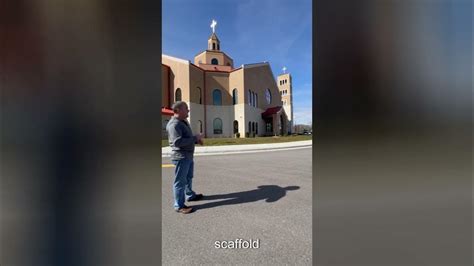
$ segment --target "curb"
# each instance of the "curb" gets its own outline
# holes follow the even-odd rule
[[[214,155],[233,154],[244,153],[267,152],[272,151],[287,150],[291,150],[312,147],[312,140],[307,141],[285,142],[280,143],[266,144],[254,144],[232,145],[213,146],[205,147],[196,147],[195,151],[194,156],[209,155]],[[164,147],[166,148],[162,148],[162,157],[170,157],[171,151],[169,147]]]

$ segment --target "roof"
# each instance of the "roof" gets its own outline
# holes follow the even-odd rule
[[[218,72],[227,73],[231,73],[235,71],[243,69],[241,67],[228,70],[222,69],[221,70],[217,69],[208,68],[204,68],[202,64],[201,65],[201,66],[196,65],[192,63],[189,64],[205,72]],[[217,65],[207,65],[209,66],[218,67]]]
[[[243,66],[242,64],[243,68],[248,68],[246,69],[250,68],[259,67],[270,66],[268,62],[261,62],[259,63],[243,64]]]
[[[213,32],[209,39],[211,39],[219,41],[219,39],[218,39],[216,34],[214,33]]]
[[[220,50],[211,50],[205,49],[207,50],[204,50],[196,54],[195,57],[196,57],[204,53],[205,52],[214,53],[218,53],[222,54],[226,57],[232,60],[233,61],[232,57],[231,57],[224,52]]]
[[[167,115],[172,116],[174,114],[173,110],[165,107],[162,107],[161,112],[162,115]]]
[[[230,66],[219,65],[205,64],[201,64],[198,66],[202,69],[206,70],[210,70],[219,71],[228,72],[232,71],[232,67]]]
[[[262,114],[262,116],[263,118],[268,117],[279,112],[282,108],[282,106],[278,106],[274,107],[271,107],[266,109]]]
[[[164,54],[162,54],[162,58],[164,58],[178,62],[186,64],[189,64],[190,62],[189,60],[185,60],[175,57]]]

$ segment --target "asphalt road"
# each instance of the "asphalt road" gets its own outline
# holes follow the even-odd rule
[[[162,216],[162,251],[163,265],[227,265],[231,264],[250,265],[312,265],[312,148],[295,150],[211,156],[195,156],[195,171],[193,185],[194,190],[205,195],[204,200],[187,204],[194,207],[197,211],[186,215],[176,213],[173,208],[172,184],[174,167],[162,168],[163,177],[162,190],[163,197]],[[215,241],[234,241],[238,239],[259,241],[259,248],[219,249],[215,247]],[[163,164],[170,164],[169,158],[163,158]]]

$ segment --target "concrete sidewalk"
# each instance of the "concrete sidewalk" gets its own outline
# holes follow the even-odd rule
[[[226,154],[239,153],[256,152],[269,151],[291,149],[297,149],[311,147],[312,145],[312,140],[307,140],[305,141],[298,141],[278,143],[262,144],[231,145],[213,146],[202,146],[196,145],[195,152],[195,156],[208,155],[215,155]],[[162,148],[162,157],[170,157],[171,151],[170,146]]]

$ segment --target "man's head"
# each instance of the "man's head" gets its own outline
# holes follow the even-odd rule
[[[189,111],[188,107],[186,103],[182,101],[177,101],[172,105],[173,113],[174,111],[174,116],[180,120],[183,120],[187,118],[188,116]]]

